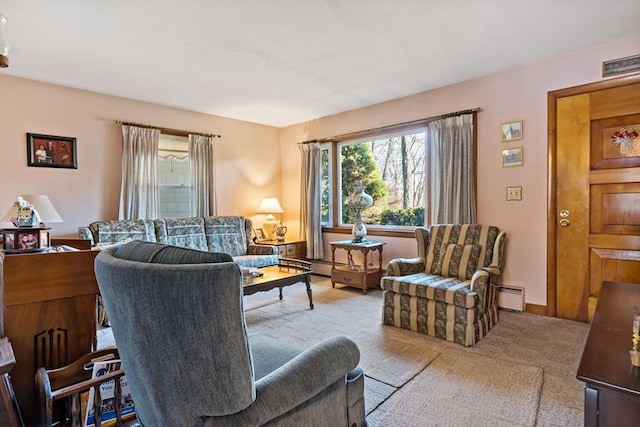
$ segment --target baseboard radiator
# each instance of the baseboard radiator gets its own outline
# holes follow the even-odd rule
[[[512,286],[507,286],[503,285],[498,288],[498,307],[509,310],[524,312],[524,288]]]

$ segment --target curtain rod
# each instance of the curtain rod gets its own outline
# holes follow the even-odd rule
[[[167,128],[160,127],[131,122],[120,121],[118,120],[114,120],[114,123],[120,125],[135,126],[143,128],[159,129],[161,133],[177,136],[187,136],[190,134],[208,137],[215,138],[221,138],[221,135],[187,131]]]
[[[480,107],[464,110],[430,117],[396,124],[360,131],[343,134],[331,137],[306,141],[297,144],[303,144],[319,142],[331,142],[331,141],[348,139],[350,137],[375,132],[381,132],[385,130],[399,128],[409,126],[416,124],[425,124],[434,121],[447,118],[468,114],[476,113],[481,111]]]

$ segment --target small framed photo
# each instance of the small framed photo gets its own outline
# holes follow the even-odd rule
[[[523,147],[516,147],[514,148],[508,148],[502,150],[502,167],[514,167],[523,166]]]
[[[262,228],[255,228],[253,229],[254,233],[255,236],[253,241],[260,242],[267,240],[264,232]]]
[[[41,167],[66,168],[78,169],[77,168],[76,138],[58,136],[27,133],[27,150],[28,166]]]
[[[516,140],[520,140],[523,139],[523,121],[514,121],[512,122],[502,123],[501,128],[502,142],[508,142]]]

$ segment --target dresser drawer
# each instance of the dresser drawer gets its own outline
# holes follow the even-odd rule
[[[361,272],[340,270],[332,270],[332,281],[345,284],[350,285],[361,287],[365,282],[366,276]]]
[[[286,247],[286,257],[291,258],[302,258],[303,256],[303,243],[296,243],[292,244],[287,244]]]
[[[276,244],[278,249],[278,254],[280,257],[291,258],[297,258],[301,259],[304,258],[305,242],[300,240],[299,242],[293,242],[289,243],[283,242]]]

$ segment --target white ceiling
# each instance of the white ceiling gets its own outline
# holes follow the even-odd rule
[[[32,1],[0,0],[0,12],[8,18],[7,35],[11,45],[9,66],[2,73],[164,105],[281,127],[471,79],[607,42],[640,34],[640,0],[377,0],[295,0],[67,1]]]

